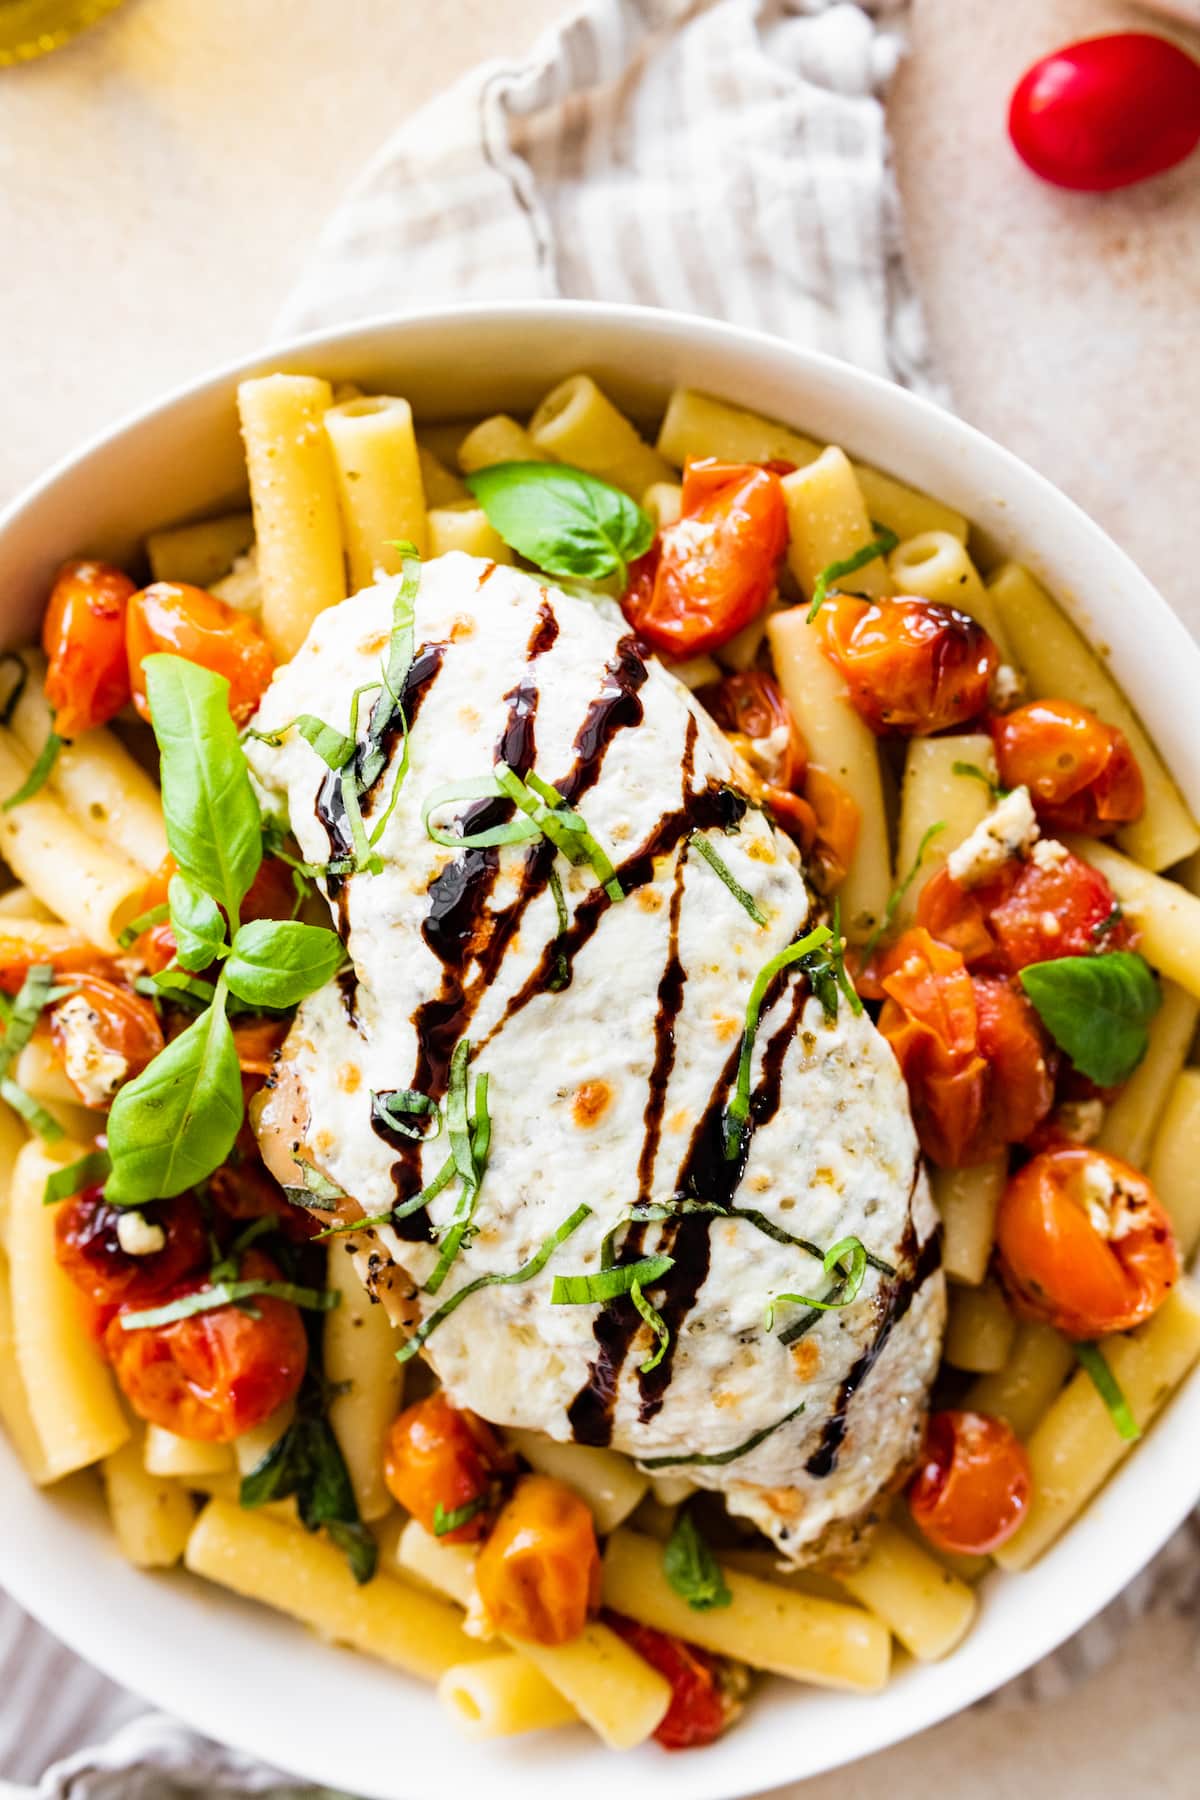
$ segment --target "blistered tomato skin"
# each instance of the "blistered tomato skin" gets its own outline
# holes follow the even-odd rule
[[[653,1735],[658,1745],[669,1750],[698,1748],[713,1742],[733,1721],[740,1710],[740,1704],[723,1690],[720,1665],[716,1659],[692,1645],[619,1614],[605,1612],[605,1623],[671,1684],[671,1699],[666,1713]]]
[[[490,1427],[473,1413],[454,1407],[441,1389],[403,1410],[392,1423],[385,1445],[384,1478],[391,1494],[429,1531],[434,1532],[440,1506],[442,1519],[462,1508],[477,1505],[487,1497],[496,1473],[506,1458]],[[482,1507],[462,1524],[439,1535],[447,1543],[476,1542],[484,1536],[490,1523],[488,1510]]]
[[[1134,947],[1134,934],[1118,909],[1114,893],[1103,874],[1069,852],[1049,864],[1012,858],[990,882],[966,889],[943,866],[925,884],[918,901],[916,921],[940,942],[957,949],[971,968],[1013,975],[1032,963]]]
[[[579,1636],[599,1602],[601,1569],[593,1519],[584,1501],[564,1484],[545,1475],[524,1476],[499,1515],[476,1564],[478,1592],[492,1625],[503,1634],[545,1645],[561,1645]]]
[[[1047,55],[1028,70],[1013,93],[1009,114],[1009,135],[1021,159],[1044,180],[1060,187],[1082,191],[1109,191],[1144,180],[1179,164],[1200,143],[1200,65],[1175,44],[1153,34],[1127,31],[1080,41]]]
[[[204,590],[181,583],[157,582],[133,595],[129,603],[126,626],[128,669],[134,704],[143,718],[150,719],[142,662],[149,654],[172,653],[225,677],[230,682],[229,705],[234,722],[244,725],[254,712],[273,674],[274,660],[264,637],[250,618]]]
[[[989,684],[1000,658],[987,633],[970,617],[948,606],[915,597],[869,601],[842,594],[826,601],[815,623],[825,653],[845,679],[853,707],[877,735],[925,735],[965,724],[987,708]]]
[[[705,459],[687,464],[683,482],[682,515],[678,522],[661,530],[649,552],[633,565],[622,607],[632,626],[650,647],[668,656],[685,657],[707,653],[727,641],[765,609],[788,538],[786,502],[779,475],[769,467]]]
[[[76,1287],[98,1307],[110,1308],[124,1304],[148,1306],[203,1265],[208,1251],[207,1233],[198,1204],[191,1194],[140,1209],[145,1222],[162,1230],[165,1242],[160,1250],[144,1255],[129,1255],[121,1246],[117,1230],[122,1210],[106,1203],[98,1185],[60,1204],[55,1215],[55,1253],[58,1264]]]
[[[56,578],[43,620],[42,641],[48,661],[45,695],[55,713],[55,731],[66,740],[107,723],[130,699],[130,683],[125,648],[126,608],[136,586],[121,570],[104,563],[83,560],[65,563]]]
[[[50,1012],[50,1034],[56,1057],[77,1087],[83,1104],[102,1109],[111,1104],[112,1092],[105,1092],[103,1081],[98,1092],[79,1084],[78,1073],[86,1078],[88,1067],[97,1067],[105,1056],[115,1057],[119,1084],[137,1077],[164,1047],[163,1035],[156,1011],[149,1001],[117,983],[92,974],[82,974],[71,980],[72,993]],[[81,1027],[87,1049],[80,1069],[75,1048]]]
[[[1155,1312],[1179,1277],[1180,1259],[1170,1222],[1147,1178],[1125,1162],[1093,1147],[1062,1146],[1035,1155],[1008,1182],[997,1214],[996,1245],[999,1273],[1015,1308],[1026,1316],[1049,1323],[1074,1339],[1088,1339],[1137,1326]]]
[[[104,1332],[104,1346],[118,1382],[136,1413],[147,1421],[193,1441],[227,1443],[261,1423],[297,1394],[305,1371],[309,1344],[299,1310],[287,1300],[260,1294],[253,1299],[256,1316],[231,1303],[163,1325],[125,1330],[122,1314],[142,1307],[124,1306]],[[240,1273],[242,1279],[279,1280],[279,1269],[268,1258],[253,1250],[243,1256]],[[153,1300],[157,1307],[207,1284],[207,1276],[176,1286]]]
[[[948,1410],[932,1413],[927,1421],[920,1462],[907,1490],[910,1510],[921,1531],[937,1548],[953,1554],[982,1555],[993,1551],[1016,1532],[1027,1510],[1032,1484],[1028,1455],[1007,1422],[978,1412]]]
[[[1073,701],[1053,699],[1032,702],[989,721],[1000,780],[1005,787],[1027,786],[1040,823],[1049,830],[1103,836],[1140,817],[1144,807],[1144,786],[1137,762],[1123,733]]]

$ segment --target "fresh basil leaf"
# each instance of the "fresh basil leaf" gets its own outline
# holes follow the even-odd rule
[[[182,968],[193,972],[205,969],[215,960],[226,952],[226,927],[224,918],[214,900],[207,894],[198,890],[181,875],[175,874],[169,883],[168,896],[171,923],[176,942],[176,959]]]
[[[161,757],[162,797],[168,844],[182,874],[198,892],[210,894],[234,923],[262,859],[261,816],[228,705],[229,684],[223,677],[174,655],[154,654],[143,660],[151,718]]]
[[[322,1387],[318,1379],[307,1378],[292,1423],[255,1467],[241,1480],[239,1503],[249,1509],[295,1496],[300,1520],[309,1532],[324,1528],[331,1539],[346,1556],[356,1583],[367,1583],[376,1571],[377,1545],[362,1523],[342,1453],[322,1408]]]
[[[1114,1087],[1127,1080],[1144,1056],[1148,1045],[1147,1025],[1161,1006],[1161,991],[1145,960],[1134,952],[1116,951],[1090,956],[1067,957],[1030,965],[1020,971],[1020,982],[1054,1041],[1064,1050],[1076,1068],[1100,1087]]]
[[[679,1514],[663,1555],[663,1571],[671,1587],[693,1610],[706,1611],[731,1605],[732,1596],[716,1558],[697,1527],[691,1510],[685,1506]]]
[[[344,948],[335,931],[297,921],[254,920],[240,926],[224,971],[231,993],[251,1004],[276,1010],[293,1006],[328,982],[343,962]]]
[[[225,1011],[224,980],[216,986],[212,1005],[158,1055],[139,1076],[119,1089],[108,1118],[108,1149],[114,1165],[105,1187],[105,1197],[117,1206],[174,1196],[206,1179],[230,1154],[244,1115],[243,1093],[236,1047]]]
[[[503,540],[538,567],[552,575],[599,581],[615,576],[623,587],[629,562],[647,552],[654,538],[654,526],[648,515],[624,492],[580,470],[554,463],[509,462],[482,469],[466,477],[466,484]]]

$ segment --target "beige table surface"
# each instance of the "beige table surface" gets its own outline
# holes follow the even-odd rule
[[[261,341],[323,218],[347,179],[401,116],[479,58],[522,48],[564,5],[555,0],[129,0],[124,10],[77,45],[38,65],[0,74],[0,342],[5,348],[5,409],[0,441],[0,498],[117,414]],[[1004,98],[1027,61],[1070,36],[1146,20],[1137,8],[1110,0],[915,0],[914,53],[896,85],[892,112],[911,248],[936,343],[961,412],[1040,466],[1108,526],[1199,630],[1195,518],[1200,470],[1200,160],[1137,191],[1093,200],[1039,186],[1015,163],[1003,135]],[[876,1800],[932,1794],[959,1800],[1185,1800],[1200,1792],[1200,1724],[1192,1627],[1173,1619],[1139,1627],[1107,1670],[1054,1706],[969,1713],[886,1755],[805,1786],[803,1800]]]

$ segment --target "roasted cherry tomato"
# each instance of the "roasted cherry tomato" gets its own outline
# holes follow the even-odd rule
[[[844,880],[856,849],[861,820],[861,811],[856,800],[842,784],[817,765],[809,764],[805,780],[804,799],[813,813],[814,831],[811,847],[800,840],[807,857],[807,869],[816,888],[824,895],[832,895]],[[786,818],[782,821],[787,829],[791,829]]]
[[[653,1736],[661,1746],[671,1751],[702,1746],[713,1742],[736,1718],[742,1709],[726,1666],[719,1659],[679,1639],[607,1610],[604,1622],[670,1683],[672,1700]]]
[[[999,1267],[1005,1286],[1019,1310],[1081,1340],[1128,1329],[1153,1314],[1179,1276],[1180,1261],[1170,1222],[1146,1177],[1122,1161],[1091,1146],[1052,1148],[1032,1158],[1008,1182],[998,1210],[996,1238]]]
[[[203,1218],[195,1198],[188,1192],[172,1200],[139,1209],[133,1229],[140,1230],[142,1222],[164,1241],[159,1249],[132,1255],[120,1243],[121,1219],[134,1216],[127,1210],[108,1205],[98,1185],[60,1204],[55,1216],[55,1254],[60,1267],[80,1291],[101,1309],[125,1305],[146,1306],[200,1268],[207,1258],[208,1242]]]
[[[483,1606],[494,1627],[503,1634],[545,1645],[560,1645],[578,1637],[599,1602],[601,1571],[593,1518],[585,1502],[561,1481],[537,1474],[523,1477],[501,1511],[476,1563],[476,1582]]]
[[[235,722],[243,725],[255,711],[273,673],[274,661],[265,639],[251,619],[204,590],[179,583],[157,582],[135,594],[129,603],[125,634],[129,673],[134,703],[143,718],[150,719],[142,662],[147,655],[160,652],[175,654],[225,677],[230,682],[229,707]]]
[[[1014,974],[1031,963],[1131,947],[1135,938],[1104,875],[1058,845],[1051,860],[1011,858],[990,882],[966,889],[942,867],[926,884],[919,897],[916,918],[937,940],[958,950],[970,967]]]
[[[49,925],[46,936],[16,936],[5,931],[0,920],[0,991],[13,996],[19,991],[31,967],[48,963],[54,968],[56,982],[91,973],[110,980],[118,978],[119,971],[114,959],[81,939],[72,943],[69,928]]]
[[[1040,821],[1049,829],[1101,836],[1142,815],[1145,791],[1140,772],[1123,732],[1106,724],[1086,708],[1065,700],[1038,700],[989,721],[1000,779],[1006,787],[1027,786]]]
[[[56,578],[43,620],[42,640],[48,663],[44,693],[55,714],[54,730],[68,740],[108,722],[130,699],[130,683],[125,644],[127,602],[135,591],[134,583],[115,566],[83,559],[65,564]]]
[[[876,734],[925,735],[963,724],[987,709],[989,683],[999,661],[997,650],[983,628],[965,614],[943,604],[913,597],[869,601],[842,594],[825,601],[814,627],[820,632],[823,650],[845,679],[851,704]]]
[[[1014,92],[1009,111],[1009,133],[1019,155],[1036,174],[1059,187],[1087,191],[1106,191],[1135,183],[1169,169],[1189,155],[1200,140],[1200,65],[1174,43],[1150,33],[1122,32],[1075,42],[1041,59],[1025,73]]]
[[[153,1004],[122,986],[89,973],[72,978],[72,992],[50,1011],[50,1035],[56,1056],[86,1106],[107,1108],[119,1086],[136,1077],[164,1047],[163,1034]]]
[[[464,1523],[440,1534],[446,1543],[476,1542],[485,1535],[491,1517],[490,1500],[497,1471],[506,1463],[505,1453],[488,1424],[471,1412],[454,1407],[441,1389],[426,1398],[404,1409],[393,1421],[386,1440],[384,1471],[386,1484],[396,1500],[430,1531],[436,1531],[437,1523],[465,1507],[478,1508]]]
[[[945,1410],[931,1414],[926,1423],[920,1463],[908,1487],[909,1511],[922,1532],[938,1549],[954,1554],[981,1555],[989,1553],[1013,1535],[1025,1515],[1033,1483],[1027,1453],[1007,1421],[973,1411]]]
[[[650,551],[632,566],[622,609],[637,632],[653,649],[677,658],[705,653],[726,642],[763,610],[775,585],[776,571],[788,541],[786,502],[779,475],[764,466],[704,460],[688,463],[684,472],[681,520],[660,531]]]
[[[934,1162],[950,1168],[969,1165],[994,1158],[1007,1143],[1023,1140],[1049,1110],[1055,1096],[1051,1061],[1036,1014],[1027,1000],[1003,981],[971,977],[957,951],[935,941],[924,928],[917,927],[902,935],[880,964],[880,979],[885,998],[878,1025],[894,1051],[908,1087],[911,1109],[923,1150]]]
[[[698,697],[734,744],[753,773],[768,787],[798,791],[807,767],[807,746],[775,678],[762,671],[752,670],[726,676],[719,684],[701,690]]]
[[[300,1310],[287,1300],[262,1294],[255,1296],[253,1314],[233,1304],[194,1314],[169,1324],[125,1330],[122,1320],[128,1306],[109,1323],[103,1342],[121,1388],[140,1417],[189,1440],[226,1443],[264,1421],[298,1392],[305,1370],[309,1348]],[[242,1280],[280,1280],[279,1269],[267,1257],[252,1249],[241,1259]],[[155,1304],[165,1304],[207,1284],[207,1275],[157,1295]]]

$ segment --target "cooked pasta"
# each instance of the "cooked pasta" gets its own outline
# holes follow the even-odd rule
[[[144,542],[153,580],[177,582],[208,588],[229,574],[236,560],[247,552],[254,543],[254,520],[251,511],[238,511],[154,532]]]
[[[568,378],[545,396],[529,422],[529,436],[544,454],[578,467],[637,497],[655,482],[672,480],[673,472],[668,462],[644,441],[633,424],[613,404],[589,376],[581,375]]]
[[[482,1739],[515,1735],[534,1730],[544,1730],[578,1722],[578,1714],[551,1683],[525,1659],[515,1653],[502,1653],[448,1669],[438,1684],[438,1699],[466,1736]]]
[[[324,427],[330,442],[352,590],[369,585],[382,574],[399,574],[403,555],[396,547],[397,541],[410,541],[421,555],[428,547],[425,497],[410,403],[393,396],[350,399],[324,412]]]

